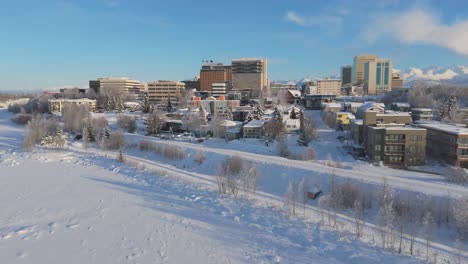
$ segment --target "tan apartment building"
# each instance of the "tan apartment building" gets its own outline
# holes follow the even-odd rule
[[[355,84],[362,84],[364,81],[364,67],[366,63],[373,61],[377,59],[377,55],[362,54],[354,57],[352,71],[352,83]]]
[[[256,59],[244,58],[242,59],[238,59],[232,60],[232,89],[238,91],[246,91],[250,92],[250,96],[254,98],[259,97],[262,93],[269,93],[269,83],[267,77],[267,59]]]
[[[336,79],[324,78],[326,79],[321,79],[317,80],[316,90],[316,94],[319,95],[326,95],[333,94],[338,96],[341,95],[341,79]]]
[[[94,111],[96,110],[96,106],[97,104],[95,99],[90,99],[84,98],[82,99],[49,99],[48,102],[48,107],[50,112],[62,112],[63,108],[67,105],[84,105],[87,109],[89,111]]]
[[[178,102],[182,92],[185,88],[185,84],[177,81],[172,81],[160,80],[156,82],[149,82],[147,85],[148,95],[148,99],[151,103],[158,104],[162,104],[167,103],[169,97],[174,102]]]
[[[365,63],[364,68],[364,90],[366,94],[371,95],[376,95],[381,94],[392,91],[392,59],[386,60],[378,58],[372,61]]]
[[[463,127],[435,122],[429,122],[425,123],[421,122],[416,125],[427,130],[427,150],[428,155],[436,159],[444,161],[451,165],[464,168],[468,168],[468,127]]]
[[[98,93],[102,93],[114,96],[121,96],[128,100],[137,100],[138,96],[141,89],[141,85],[140,81],[127,78],[128,77],[113,77],[109,78],[98,78],[95,80],[90,80],[89,83],[91,89]]]
[[[227,83],[226,87],[229,91],[231,85],[232,77],[232,67],[229,65],[224,65],[221,63],[207,63],[202,66],[200,73],[200,80],[199,78],[200,86],[200,91],[211,92],[213,83]]]
[[[212,85],[211,94],[212,96],[217,98],[221,96],[225,96],[227,92],[227,84],[225,83],[213,83]]]
[[[400,73],[393,73],[392,76],[392,85],[391,83],[392,90],[395,89],[400,89],[404,87],[403,79],[401,77]]]
[[[425,164],[426,136],[426,129],[402,126],[399,127],[391,125],[391,127],[379,126],[369,126],[367,129],[365,149],[370,160],[377,162],[381,161],[386,165],[401,167],[420,165]]]

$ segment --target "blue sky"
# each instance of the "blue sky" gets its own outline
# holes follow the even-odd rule
[[[269,59],[269,78],[275,80],[299,79],[311,75],[321,77],[338,74],[340,65],[352,63],[353,56],[360,53],[373,53],[385,58],[393,58],[395,68],[462,65],[468,65],[468,1],[401,1],[397,0],[373,1],[256,0],[217,1],[147,0],[53,0],[32,1],[17,0],[13,1],[2,1],[0,11],[0,74],[3,78],[0,90],[29,89],[48,89],[66,86],[86,86],[88,81],[97,77],[126,76],[145,81],[163,79],[184,80],[198,75],[202,59],[208,59],[228,63],[234,58],[247,57],[263,57]]]

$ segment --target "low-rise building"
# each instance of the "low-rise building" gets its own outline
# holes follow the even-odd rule
[[[426,120],[432,120],[433,118],[433,110],[429,108],[412,108],[410,112],[412,117],[413,121]]]
[[[96,109],[96,100],[94,99],[90,99],[85,98],[81,99],[49,99],[48,102],[48,107],[50,112],[62,112],[63,108],[67,105],[82,105],[86,107],[88,111],[95,111]]]
[[[438,122],[418,122],[416,126],[427,129],[427,150],[428,155],[436,159],[444,161],[452,165],[464,168],[468,168],[468,127],[464,127],[446,124]]]
[[[309,110],[323,110],[322,105],[325,103],[329,103],[336,102],[336,95],[305,95],[302,100],[303,100],[303,104],[306,109]]]
[[[212,115],[221,114],[225,114],[229,111],[233,111],[233,108],[240,107],[240,100],[225,100],[223,96],[221,96],[217,99],[212,96],[205,99],[206,100],[201,100],[201,98],[197,97],[192,98],[189,108],[191,110],[198,108],[201,106],[206,112]]]
[[[295,82],[289,82],[285,84],[283,83],[271,83],[270,86],[271,95],[273,96],[277,96],[283,94],[288,91],[291,90],[297,90],[297,86]]]
[[[379,126],[377,127],[371,126],[367,128],[366,143],[365,148],[370,160],[377,162],[381,161],[386,165],[401,167],[420,165],[425,164],[426,133],[426,129],[410,127],[398,127],[394,126],[390,127]]]
[[[409,112],[411,108],[410,104],[405,102],[393,102],[391,103],[385,107],[387,109],[385,110],[390,110],[398,112]]]
[[[297,90],[289,90],[285,92],[284,97],[287,102],[291,104],[298,103],[300,103],[301,97],[301,92]]]
[[[227,88],[227,84],[225,83],[212,83],[212,93],[211,91],[212,96],[217,98],[221,96],[225,96],[226,94]]]
[[[243,137],[246,138],[262,138],[264,135],[265,123],[268,121],[266,120],[253,120],[243,126]]]

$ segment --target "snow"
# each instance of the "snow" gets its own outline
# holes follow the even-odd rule
[[[419,259],[393,254],[373,245],[369,236],[361,241],[351,234],[349,227],[338,231],[319,225],[320,210],[313,204],[306,207],[306,220],[287,217],[281,210],[283,194],[290,180],[308,176],[320,185],[326,182],[331,171],[343,178],[361,182],[379,184],[386,178],[389,184],[398,189],[431,194],[435,197],[450,192],[454,197],[468,194],[467,190],[460,186],[445,184],[439,176],[415,172],[405,172],[358,162],[342,151],[342,143],[335,139],[345,133],[332,130],[319,121],[321,139],[311,143],[317,154],[317,161],[304,161],[290,160],[276,156],[274,143],[266,147],[261,140],[252,139],[227,142],[213,138],[200,144],[179,141],[163,140],[137,135],[127,135],[130,142],[137,142],[143,138],[163,144],[170,144],[182,147],[187,156],[181,161],[170,161],[151,153],[144,153],[133,147],[125,151],[126,164],[116,162],[117,153],[91,148],[84,150],[80,143],[73,142],[67,150],[53,150],[40,148],[31,153],[23,153],[21,149],[23,128],[8,121],[11,115],[0,109],[0,200],[5,201],[0,212],[0,255],[4,263],[268,263],[417,263]],[[257,164],[262,176],[258,193],[247,200],[217,195],[214,177],[218,165],[225,157],[237,154]],[[332,169],[322,163],[329,155],[343,163],[344,169]],[[441,261],[446,260],[450,248],[443,244],[431,243],[439,250]],[[208,159],[199,166],[192,160],[197,151],[203,151]],[[290,136],[287,141],[292,152],[304,150],[295,143],[297,136]],[[345,215],[338,215],[342,222],[352,223]],[[369,235],[376,227],[368,223]],[[110,123],[116,122],[115,114],[111,114]],[[315,118],[320,112],[310,112]]]
[[[439,67],[431,67],[423,69],[415,68],[410,68],[403,72],[401,76],[404,80],[405,87],[410,87],[415,85],[419,82],[423,82],[429,84],[451,83],[454,84],[466,84],[468,77],[468,67],[459,65],[445,68]]]

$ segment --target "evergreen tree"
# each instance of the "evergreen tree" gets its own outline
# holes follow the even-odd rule
[[[120,98],[116,99],[115,103],[115,107],[118,113],[122,113],[123,112],[125,107],[124,106],[123,100],[122,97],[118,97]]]
[[[293,106],[291,113],[290,114],[290,118],[293,119],[297,119],[297,114],[294,107]]]
[[[91,123],[89,122],[86,128],[87,130],[87,138],[88,142],[94,142],[96,140],[96,136],[93,128]],[[85,136],[83,133],[83,137]]]
[[[207,117],[205,109],[200,105],[199,108],[199,114],[201,122],[202,125],[206,125],[207,123]]]
[[[170,113],[171,113],[173,108],[170,96],[168,97],[167,108],[167,112]]]
[[[110,136],[110,128],[107,126],[105,126],[101,132],[101,141],[102,147],[106,148],[108,145],[109,140]]]
[[[149,95],[145,94],[142,108],[142,112],[144,113],[148,113],[152,112],[151,106],[152,106],[149,102],[148,96]]]
[[[457,103],[457,99],[455,95],[451,95],[451,96],[447,104],[447,117],[451,120],[452,120],[456,109]]]
[[[263,115],[263,110],[262,110],[260,105],[257,105],[253,112],[253,119],[259,120],[262,119]]]
[[[107,105],[107,110],[110,111],[114,111],[116,106],[115,105],[115,97],[111,96],[113,97],[108,98]]]
[[[278,121],[283,122],[283,117],[281,112],[278,107],[275,107],[273,114],[273,119],[274,119]]]

